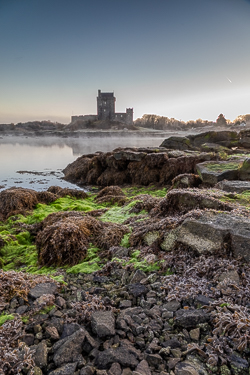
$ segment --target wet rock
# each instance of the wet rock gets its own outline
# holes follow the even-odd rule
[[[102,337],[111,336],[115,335],[115,319],[113,313],[110,311],[95,311],[92,315],[91,322],[91,326],[93,331],[97,336],[101,338]]]
[[[94,375],[95,371],[95,367],[90,365],[86,365],[88,366],[83,367],[80,372],[80,375]]]
[[[51,372],[50,371],[50,375],[70,375],[74,374],[75,371],[77,367],[77,362],[73,363],[68,363],[57,369]]]
[[[195,328],[198,324],[207,322],[210,318],[210,315],[202,310],[181,309],[176,312],[175,317],[175,325],[185,328]]]
[[[44,294],[54,294],[57,290],[57,285],[54,283],[43,283],[36,285],[34,288],[30,289],[29,294],[30,297],[34,299],[41,297]]]
[[[245,180],[249,180],[250,178],[250,158],[246,158],[248,159],[245,159],[242,165],[239,170],[239,179],[244,181]]]

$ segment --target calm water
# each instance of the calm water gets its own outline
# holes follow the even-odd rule
[[[77,187],[67,182],[62,179],[63,175],[62,170],[70,163],[83,154],[92,153],[96,151],[110,151],[118,147],[145,147],[150,146],[155,147],[159,146],[164,138],[131,138],[126,137],[124,138],[99,138],[95,137],[91,138],[25,138],[8,136],[0,139],[0,190],[14,186],[18,186],[38,190],[45,190],[52,185],[58,185],[64,187]]]

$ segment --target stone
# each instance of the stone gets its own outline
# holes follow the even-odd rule
[[[20,306],[16,309],[16,313],[21,315],[25,313],[28,309],[29,307],[26,305],[22,305],[24,306]]]
[[[45,328],[46,333],[48,333],[51,338],[55,340],[58,340],[59,338],[59,334],[56,328],[56,327],[49,326]]]
[[[202,310],[200,310],[194,309],[196,310],[188,309],[189,310],[183,309],[181,309],[176,312],[174,321],[177,326],[184,328],[195,328],[198,324],[207,322],[210,318],[210,315]]]
[[[26,345],[30,346],[34,344],[34,335],[30,333],[30,334],[28,333],[24,335],[23,334],[22,341],[26,343]]]
[[[195,341],[198,341],[200,337],[200,328],[197,328],[190,330],[189,334],[191,339]]]
[[[148,362],[146,360],[142,360],[138,365],[136,368],[136,371],[135,369],[134,374],[139,375],[151,375],[151,371],[149,367]]]
[[[80,372],[80,375],[94,375],[95,371],[95,367],[90,365],[86,365],[88,366],[83,367]]]
[[[148,292],[148,288],[146,286],[139,283],[134,283],[136,284],[131,284],[127,285],[127,289],[129,293],[133,295],[134,297],[138,297],[142,295],[144,295]]]
[[[54,294],[57,290],[57,286],[55,283],[51,282],[52,283],[43,283],[37,284],[34,288],[30,289],[29,294],[30,297],[34,299],[41,297],[44,294]]]
[[[75,323],[67,323],[69,324],[64,324],[63,327],[63,331],[61,337],[62,340],[64,338],[71,335],[80,329],[82,327],[79,324]]]
[[[120,375],[122,374],[122,370],[120,364],[116,362],[112,364],[108,372],[108,375]]]
[[[114,314],[110,311],[94,311],[92,315],[91,320],[91,324],[92,330],[98,337],[102,338],[108,336],[114,336],[115,334],[115,321]]]
[[[249,180],[250,178],[250,158],[246,158],[243,163],[239,170],[239,179],[244,181],[245,180]]]
[[[181,150],[185,150],[190,149],[191,143],[189,139],[185,137],[171,136],[163,141],[160,146],[160,147],[164,147],[168,149]]]
[[[34,361],[37,367],[43,368],[47,366],[47,356],[48,350],[47,345],[45,340],[43,340],[37,345],[36,350],[34,357]]]
[[[138,270],[135,271],[132,275],[130,282],[131,284],[135,284],[140,282],[140,281],[146,277],[146,274],[142,271],[138,269]]]
[[[162,308],[163,312],[165,310],[173,312],[177,311],[181,306],[180,302],[176,300],[173,300],[168,302],[163,305],[162,304]]]
[[[178,235],[178,242],[187,245],[199,254],[208,253],[213,253],[221,250],[224,244],[225,246],[230,238],[230,245],[232,253],[235,258],[241,257],[248,262],[250,261],[250,219],[237,215],[232,215],[226,212],[220,213],[219,214],[211,212],[204,212],[199,219],[186,219],[178,229],[177,227]]]
[[[249,365],[247,360],[238,356],[234,354],[233,354],[228,357],[228,360],[230,364],[231,370],[233,375],[237,375],[240,374],[244,375],[249,373]]]
[[[131,161],[141,161],[147,154],[143,152],[124,151],[118,151],[120,152],[114,152],[113,156],[115,160],[120,161],[120,160]]]
[[[214,185],[223,180],[237,180],[239,175],[239,169],[242,162],[240,159],[236,161],[211,161],[200,163],[196,165],[196,169],[198,174],[201,178],[203,182],[209,185]]]
[[[124,301],[120,301],[119,308],[122,309],[128,308],[132,306],[132,304],[131,300],[122,300]]]
[[[76,370],[77,366],[77,362],[73,362],[75,363],[68,363],[55,370],[54,369],[51,373],[50,371],[50,375],[73,375]]]
[[[230,271],[224,272],[219,276],[219,277],[218,281],[221,282],[225,280],[225,279],[229,279],[234,283],[238,285],[239,285],[240,281],[239,275],[237,271],[233,270],[228,270]]]
[[[215,188],[228,192],[237,193],[241,193],[244,191],[250,190],[250,181],[243,181],[235,180],[230,181],[226,180],[222,180],[224,181],[221,181],[215,185]]]
[[[69,336],[68,336],[62,340],[56,342],[53,347],[55,353],[53,359],[57,367],[58,366],[59,367],[66,363],[71,362],[75,362],[79,360],[79,355],[80,355],[82,351],[82,347],[84,340],[86,336],[86,330],[81,328],[80,329],[76,331],[76,332]]]
[[[162,357],[158,354],[146,354],[146,360],[150,366],[157,368],[158,368],[159,365],[163,362]]]
[[[103,369],[107,369],[112,363],[117,362],[123,367],[135,368],[138,364],[139,362],[135,353],[128,349],[120,347],[116,348],[112,348],[105,350],[101,352],[99,351],[97,356],[95,360],[95,364],[97,368]]]

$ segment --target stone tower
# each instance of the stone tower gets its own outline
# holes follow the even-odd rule
[[[114,120],[115,116],[115,104],[116,98],[114,97],[114,93],[102,93],[101,90],[98,90],[97,105],[97,112],[98,120]]]

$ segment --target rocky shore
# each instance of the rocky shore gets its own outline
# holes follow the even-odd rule
[[[78,190],[53,187],[42,193],[27,189],[8,189],[0,193],[0,212],[1,216],[0,239],[0,374],[73,375],[242,375],[249,374],[250,364],[250,283],[250,217],[248,133],[231,133],[215,134],[210,132],[203,135],[168,139],[159,148],[117,149],[110,153],[99,153],[83,156],[65,168],[65,178],[81,185],[96,185],[87,194]]]

